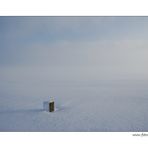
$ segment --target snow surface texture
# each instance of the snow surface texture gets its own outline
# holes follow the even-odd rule
[[[9,82],[7,85],[5,82],[4,90],[2,89],[0,93],[0,131],[56,131],[75,131],[82,132],[80,131],[109,132],[129,132],[148,131],[148,82],[146,81],[97,81],[93,82],[50,82],[43,86],[34,84],[30,85],[17,84],[19,86],[17,87],[12,87],[17,85]],[[51,94],[55,99],[56,111],[52,113],[43,110],[43,102],[48,100],[48,96]],[[6,92],[9,91],[9,94]]]

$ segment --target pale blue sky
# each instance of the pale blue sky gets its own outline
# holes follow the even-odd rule
[[[36,78],[43,77],[49,79],[78,79],[90,79],[115,78],[147,78],[148,70],[147,71],[148,55],[148,17],[0,17],[0,63],[1,79],[14,79],[19,78],[18,73],[30,77],[36,73]]]

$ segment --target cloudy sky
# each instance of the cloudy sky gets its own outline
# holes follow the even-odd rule
[[[116,79],[148,79],[148,73],[147,65],[148,61],[148,17],[0,17],[0,80],[3,81],[33,81],[44,80],[42,81],[51,80],[89,80]]]

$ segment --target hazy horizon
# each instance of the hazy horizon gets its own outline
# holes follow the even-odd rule
[[[91,80],[114,79],[148,79],[148,75],[147,64],[148,60],[147,56],[148,52],[148,28],[147,30],[148,22],[148,17],[0,17],[0,74],[1,72],[0,80],[10,79],[11,80],[19,80],[26,79],[30,80],[33,78],[52,80]]]

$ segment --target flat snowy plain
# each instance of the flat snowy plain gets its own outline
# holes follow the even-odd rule
[[[47,132],[54,131],[62,132],[66,131],[87,132],[89,131],[94,132],[135,132],[148,131],[148,81],[140,80],[104,80],[100,81],[84,81],[80,82],[72,81],[51,81],[43,82],[39,81],[35,83],[31,82],[22,83],[20,82],[11,81],[5,82],[0,82],[3,87],[0,92],[0,131],[43,131]],[[43,102],[48,100],[48,96],[51,96],[55,97],[56,109],[55,113],[49,113],[43,110]]]

